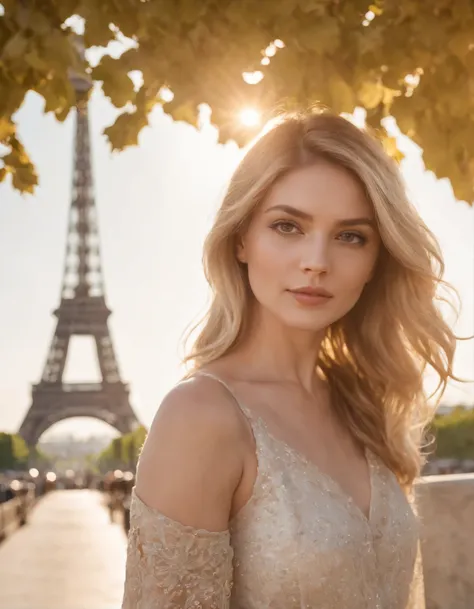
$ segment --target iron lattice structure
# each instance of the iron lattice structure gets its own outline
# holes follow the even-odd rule
[[[41,380],[32,389],[32,402],[18,432],[30,446],[35,445],[42,434],[56,422],[76,416],[89,416],[108,423],[122,433],[130,432],[140,424],[130,404],[128,386],[122,381],[108,325],[108,319],[111,312],[106,303],[100,252],[97,212],[94,195],[89,130],[88,103],[89,83],[83,78],[76,77],[71,79],[76,91],[77,101],[72,195],[69,214],[67,242],[60,305],[54,312],[57,322]],[[92,336],[95,342],[102,380],[98,383],[63,383],[63,377],[71,336]]]

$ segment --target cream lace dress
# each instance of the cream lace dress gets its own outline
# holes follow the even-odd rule
[[[419,609],[424,609],[422,576],[418,549],[418,519],[392,472],[368,449],[366,455],[370,467],[372,493],[369,519],[336,482],[298,452],[273,436],[261,418],[255,418],[245,406],[238,404],[252,426],[257,449],[258,471],[252,497],[229,524],[229,529],[223,533],[198,530],[174,521],[144,504],[133,490],[125,585],[122,609]]]

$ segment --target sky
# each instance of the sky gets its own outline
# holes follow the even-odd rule
[[[107,302],[113,313],[109,322],[123,379],[131,384],[132,404],[140,421],[149,426],[161,399],[181,377],[182,336],[189,324],[205,311],[208,294],[201,267],[201,247],[229,177],[243,152],[232,143],[217,146],[212,128],[203,133],[186,124],[175,123],[158,108],[140,136],[139,145],[114,155],[102,134],[103,128],[113,122],[116,112],[98,90],[90,103],[94,174]],[[0,184],[0,431],[16,432],[31,403],[31,385],[40,378],[55,325],[52,311],[59,303],[65,248],[67,216],[71,190],[74,113],[62,124],[42,113],[43,101],[31,92],[16,117],[20,134],[38,170],[41,184],[33,196],[21,196],[6,183]],[[424,170],[419,148],[402,136],[399,143],[406,155],[402,168],[410,197],[440,241],[447,264],[446,277],[459,290],[464,310],[455,328],[460,335],[474,334],[474,210],[465,203],[454,200],[450,183]],[[65,372],[65,381],[98,380],[98,368],[90,339],[73,339]],[[93,434],[114,434],[110,427],[90,419],[70,419],[53,426],[44,437],[70,432],[81,437]],[[458,376],[474,378],[474,341],[460,342],[454,366]],[[474,403],[474,383],[450,385],[443,403]]]

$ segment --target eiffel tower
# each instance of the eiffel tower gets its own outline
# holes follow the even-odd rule
[[[58,319],[40,383],[32,386],[32,402],[18,432],[29,446],[34,446],[42,434],[55,423],[68,418],[86,416],[104,421],[123,433],[130,432],[140,424],[130,404],[128,387],[121,379],[108,325],[108,318],[111,312],[106,303],[100,255],[97,213],[93,192],[88,113],[88,100],[91,84],[86,78],[75,75],[70,78],[76,92],[75,152],[72,197],[70,207],[66,255],[60,303],[54,314]],[[98,383],[63,383],[63,377],[70,340],[73,335],[90,336],[94,337],[102,380]]]

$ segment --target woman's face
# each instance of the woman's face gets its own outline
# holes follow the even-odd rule
[[[317,331],[325,328],[344,316],[357,302],[364,287],[373,274],[380,246],[372,205],[368,202],[362,186],[350,172],[326,161],[319,161],[312,165],[293,171],[276,183],[254,215],[238,249],[238,260],[247,264],[250,285],[257,303],[288,327]]]

